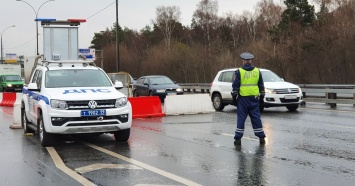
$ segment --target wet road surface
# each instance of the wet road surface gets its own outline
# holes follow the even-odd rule
[[[55,147],[42,148],[36,136],[24,136],[22,129],[9,129],[12,119],[12,108],[0,107],[0,116],[2,121],[0,125],[0,178],[3,185],[99,185],[103,186],[118,185],[235,185],[355,185],[355,107],[338,105],[337,109],[331,109],[326,104],[308,104],[295,112],[288,112],[286,108],[276,108],[266,109],[262,115],[262,119],[267,137],[265,145],[260,145],[253,133],[249,118],[247,121],[241,147],[234,147],[233,140],[236,118],[236,107],[226,107],[225,111],[208,114],[176,116],[169,116],[158,118],[150,118],[134,119],[129,143],[115,143],[112,135],[94,136],[90,135],[72,136],[62,136]]]

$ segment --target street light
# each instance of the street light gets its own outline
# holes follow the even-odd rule
[[[12,26],[5,28],[1,33],[1,56],[0,60],[1,58],[1,63],[3,63],[3,46],[2,37],[4,32],[8,29],[12,27],[15,27],[15,25],[12,25]]]
[[[31,7],[35,14],[37,20],[38,16],[38,13],[41,7],[46,3],[51,2],[49,1],[53,1],[55,0],[50,0],[46,1],[40,5],[38,9],[37,8],[37,12],[32,5],[25,1],[21,0],[17,0],[15,1],[20,1],[24,3],[25,3]],[[36,21],[36,36],[37,46],[36,51],[38,56],[39,54],[39,52],[38,45],[39,47],[38,42],[38,35],[39,37],[38,30],[38,21]]]

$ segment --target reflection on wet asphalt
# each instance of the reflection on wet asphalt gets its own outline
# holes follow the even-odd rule
[[[351,185],[355,182],[355,137],[355,107],[341,107],[337,109],[331,109],[324,105],[310,104],[305,107],[301,107],[297,112],[288,112],[286,108],[268,108],[262,114],[262,120],[267,137],[265,145],[260,145],[258,140],[254,135],[249,118],[247,119],[244,135],[241,146],[233,146],[233,136],[236,125],[236,109],[232,107],[226,107],[225,111],[207,114],[172,116],[134,119],[131,132],[131,136],[128,143],[116,143],[112,135],[106,134],[98,136],[90,135],[62,136],[55,149],[66,166],[97,185],[195,185],[186,183],[194,183],[202,185]],[[0,147],[0,164],[2,165],[0,177],[5,185],[64,185],[81,185],[56,167],[52,159],[45,148],[40,147],[37,136],[24,136],[22,130],[10,130],[7,125],[3,124],[0,129],[0,139],[3,143]],[[9,124],[11,120],[8,113],[1,112],[4,123]],[[9,169],[22,173],[20,178],[15,174],[7,173]]]

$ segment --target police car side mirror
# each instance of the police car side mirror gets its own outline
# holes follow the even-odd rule
[[[32,83],[28,84],[28,90],[31,91],[40,91],[40,89],[38,88],[36,83]]]
[[[282,78],[281,79],[282,81],[286,81]]]
[[[114,87],[118,90],[118,89],[122,89],[123,87],[123,85],[121,81],[115,81]]]

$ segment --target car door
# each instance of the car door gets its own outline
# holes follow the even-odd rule
[[[33,122],[36,123],[37,115],[37,109],[39,93],[41,92],[37,91],[31,91],[31,93],[27,96],[29,96],[28,98],[29,112],[28,119]],[[38,89],[40,89],[42,84],[42,71],[38,69],[35,73],[30,82],[31,83],[36,83]]]
[[[233,71],[226,71],[222,73],[219,79],[220,83],[221,93],[223,99],[226,100],[232,100],[231,94],[232,90],[232,84],[235,78],[235,72]]]
[[[143,82],[141,86],[141,95],[146,96],[150,95],[149,94],[149,78],[145,78],[144,77]]]

